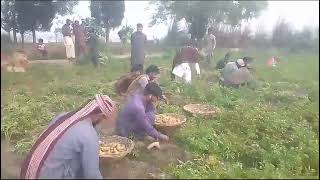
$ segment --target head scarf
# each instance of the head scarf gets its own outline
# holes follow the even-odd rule
[[[35,143],[23,164],[21,171],[20,178],[25,179],[33,179],[38,178],[41,168],[44,162],[60,137],[73,125],[82,120],[96,109],[100,109],[103,114],[104,114],[106,118],[110,117],[115,109],[115,104],[108,96],[104,95],[96,95],[95,98],[88,103],[82,108],[76,112],[68,118],[62,121],[57,121],[43,132]]]
[[[237,59],[236,62],[240,67],[244,67],[245,65],[244,61],[242,60],[244,59]]]

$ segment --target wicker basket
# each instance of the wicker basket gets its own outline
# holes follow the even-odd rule
[[[183,108],[185,111],[193,115],[199,115],[203,117],[212,117],[216,115],[216,114],[221,112],[219,108],[211,105],[199,104],[187,104],[189,105],[185,105]],[[194,110],[200,110],[200,112],[196,111]],[[201,110],[205,110],[203,111],[201,113]]]
[[[155,126],[157,129],[167,135],[171,135],[177,128],[181,127],[182,124],[186,122],[186,118],[185,116],[172,113],[166,113],[162,114],[156,115]],[[158,121],[157,120],[161,119],[163,115],[164,115],[177,118],[178,120],[179,118],[179,122],[174,124],[167,124],[161,123]]]
[[[102,154],[104,155],[99,154],[100,158],[106,159],[110,159],[116,160],[121,159],[131,152],[133,150],[134,146],[134,142],[131,140],[125,137],[117,136],[118,135],[115,135],[111,136],[104,136],[100,138],[100,142],[101,141],[106,144],[111,143],[119,143],[125,145],[126,151],[124,151],[118,154]]]

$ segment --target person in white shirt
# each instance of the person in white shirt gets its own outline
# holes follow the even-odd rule
[[[37,50],[41,53],[42,57],[45,57],[43,58],[48,59],[48,52],[46,46],[43,42],[43,39],[39,39],[38,42],[37,46]]]

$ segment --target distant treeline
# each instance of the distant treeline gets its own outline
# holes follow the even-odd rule
[[[263,27],[259,27],[255,34],[250,30],[248,26],[242,28],[238,27],[237,28],[225,25],[220,25],[212,26],[214,29],[214,35],[216,36],[217,44],[217,48],[243,48],[252,47],[269,48],[267,47],[285,48],[293,51],[309,49],[310,50],[318,50],[319,46],[319,28],[307,28],[307,27],[300,31],[294,30],[292,26],[288,23],[282,19],[279,19],[277,23],[274,27],[272,31],[271,35],[269,35],[264,31]],[[168,32],[167,37],[161,42],[165,44],[177,45],[181,45],[185,38],[187,38],[187,35],[179,32],[173,32],[177,29],[173,28]]]

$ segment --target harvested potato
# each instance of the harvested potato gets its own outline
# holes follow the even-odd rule
[[[173,126],[181,123],[182,120],[177,117],[174,116],[169,114],[159,114],[161,115],[157,115],[156,121],[155,123],[159,125]]]
[[[112,155],[116,154],[119,154],[126,151],[126,149],[125,145],[118,143],[109,143],[107,144],[101,144],[100,147],[100,154],[103,155],[114,154]]]
[[[199,104],[191,104],[187,105],[183,108],[186,110],[193,113],[200,114],[216,113],[216,108],[212,106]]]

